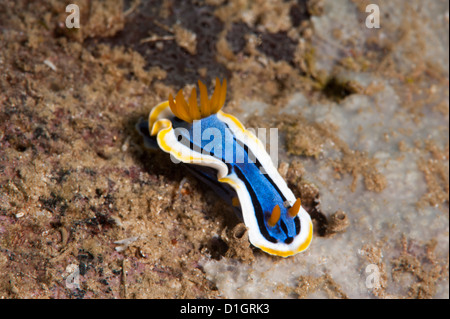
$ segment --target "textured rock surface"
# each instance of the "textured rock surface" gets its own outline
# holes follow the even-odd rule
[[[72,1],[80,6],[81,28],[77,30],[65,28],[65,3],[50,1],[3,1],[0,10],[0,298],[212,298],[221,297],[312,298],[448,298],[449,164],[449,64],[448,60],[449,24],[447,1],[374,1],[344,0],[276,1],[270,0],[240,1]],[[225,110],[238,116],[250,127],[278,128],[280,171],[310,213],[315,225],[315,239],[307,252],[288,259],[274,258],[249,246],[244,227],[225,205],[209,190],[161,153],[145,150],[134,126],[140,117],[145,118],[152,107],[182,87],[191,88],[199,78],[210,85],[215,77],[228,78],[229,88]],[[366,28],[367,4],[379,3],[381,29]]]

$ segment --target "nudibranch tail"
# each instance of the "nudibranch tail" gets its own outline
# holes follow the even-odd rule
[[[200,92],[200,107],[198,106],[197,99],[197,92],[195,88],[193,89],[187,103],[184,97],[182,90],[179,90],[174,101],[172,94],[169,95],[169,102],[170,108],[174,115],[186,122],[191,123],[195,120],[203,119],[220,111],[223,106],[225,101],[227,84],[225,78],[221,86],[220,81],[217,77],[216,79],[215,88],[210,100],[209,100],[206,86],[199,79],[198,84]]]
[[[143,137],[156,139],[157,145],[163,151],[171,154],[172,158],[185,163],[202,180],[233,206],[238,215],[244,222],[248,230],[248,238],[253,245],[270,254],[285,257],[291,256],[308,248],[312,240],[313,226],[310,216],[301,205],[301,200],[297,199],[279,173],[265,149],[265,145],[252,133],[243,126],[237,118],[220,110],[225,103],[227,83],[225,78],[222,83],[216,78],[214,91],[209,100],[206,85],[198,80],[199,94],[193,88],[187,102],[181,89],[174,98],[169,94],[169,100],[158,105],[152,109],[148,119],[149,133]]]

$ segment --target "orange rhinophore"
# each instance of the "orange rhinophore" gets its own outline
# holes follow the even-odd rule
[[[268,224],[270,227],[274,227],[278,222],[280,218],[281,214],[281,210],[278,204],[273,208],[270,218],[268,220]]]

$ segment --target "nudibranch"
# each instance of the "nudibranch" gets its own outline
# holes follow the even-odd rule
[[[225,103],[227,83],[225,79],[222,84],[216,77],[215,90],[209,100],[206,86],[198,80],[200,95],[198,105],[197,92],[194,87],[187,102],[181,89],[174,99],[170,94],[168,100],[157,105],[150,112],[148,121],[138,122],[138,130],[144,137],[146,144],[156,146],[171,156],[172,160],[185,163],[192,173],[234,207],[238,215],[244,222],[248,230],[248,237],[251,244],[270,254],[287,257],[307,249],[312,240],[313,226],[309,215],[301,205],[301,200],[296,198],[276,169],[262,142],[251,132],[245,129],[237,118],[220,110]]]

